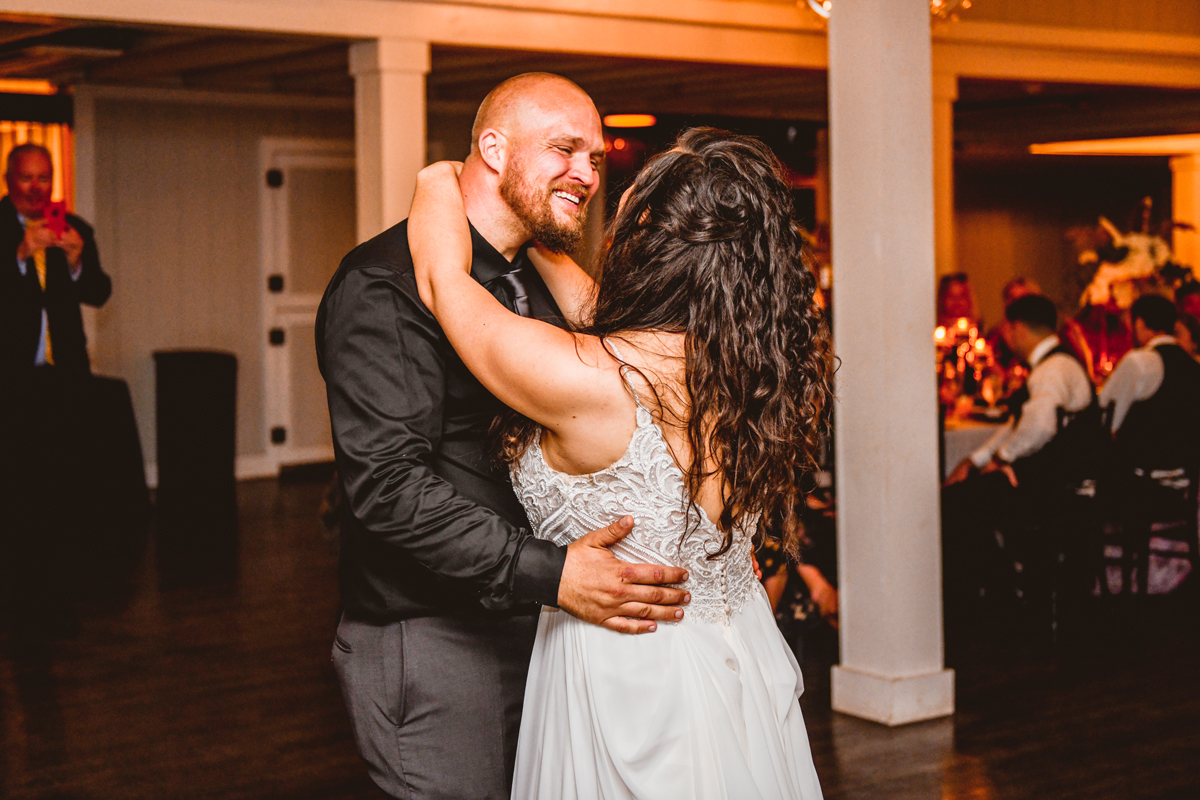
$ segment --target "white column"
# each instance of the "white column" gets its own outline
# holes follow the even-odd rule
[[[1177,261],[1200,271],[1200,154],[1193,153],[1187,155],[1172,157],[1170,163],[1173,176],[1173,217],[1176,221],[1190,223],[1195,229],[1189,230],[1176,229],[1173,236],[1173,248]]]
[[[954,128],[953,105],[958,96],[958,77],[952,73],[939,71],[933,73],[934,205],[935,213],[935,259],[937,275],[951,274],[957,271],[957,261],[955,233],[954,178]]]
[[[833,709],[893,726],[953,713],[953,672],[943,669],[937,410],[933,344],[935,275],[931,60],[928,0],[836,0],[829,26],[829,79],[832,258],[834,270],[834,336],[838,357],[836,421],[841,644],[842,664],[833,669]]]
[[[430,71],[430,47],[428,42],[393,39],[380,39],[352,44],[350,48],[350,71],[355,80],[356,162],[358,240],[365,241],[407,217],[418,171],[426,165],[426,99],[425,76]]]

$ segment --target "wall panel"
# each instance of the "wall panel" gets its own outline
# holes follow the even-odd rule
[[[235,353],[239,358],[238,457],[252,458],[263,453],[262,386],[262,346],[259,340],[260,291],[259,269],[258,142],[264,136],[286,137],[353,138],[353,114],[348,110],[265,109],[167,101],[98,98],[96,102],[96,229],[102,262],[114,281],[113,297],[97,316],[97,333],[93,346],[95,371],[124,378],[131,387],[147,464],[156,462],[153,350],[176,348],[213,348]]]

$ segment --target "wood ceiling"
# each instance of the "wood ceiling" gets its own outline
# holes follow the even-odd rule
[[[434,47],[429,84],[430,102],[450,108],[463,107],[473,112],[489,89],[505,78],[525,72],[542,71],[564,75],[581,85],[593,98],[601,113],[632,112],[717,115],[772,119],[825,120],[828,94],[824,71],[561,54],[443,47]]]
[[[0,78],[37,78],[65,85],[82,82],[189,89],[323,95],[353,95],[353,82],[349,74],[346,42],[318,37],[268,37],[207,30],[114,26],[70,21],[0,18]]]
[[[0,15],[0,78],[37,78],[68,86],[81,82],[132,86],[343,97],[353,97],[353,82],[348,73],[348,42],[331,38],[257,35],[221,30],[120,26],[90,22]],[[504,78],[526,71],[551,71],[571,77],[591,94],[602,112],[641,112],[823,122],[827,117],[827,84],[822,71],[434,46],[428,84],[429,111],[436,115],[471,115],[488,89]],[[956,142],[962,155],[988,157],[1021,152],[1028,143],[1056,139],[1200,132],[1200,92],[1074,84],[1043,84],[963,79],[956,109]]]

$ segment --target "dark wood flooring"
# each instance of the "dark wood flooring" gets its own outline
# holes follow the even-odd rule
[[[113,798],[280,798],[346,800],[379,799],[356,755],[328,655],[336,616],[335,552],[315,517],[322,484],[266,481],[240,484],[237,539],[219,531],[193,532],[182,545],[163,532],[130,558],[86,561],[74,579],[81,592],[77,630],[39,645],[0,631],[0,797],[47,800],[94,800]],[[1019,635],[980,638],[960,656],[958,712],[955,718],[891,729],[829,712],[827,666],[813,662],[804,703],[818,772],[830,800],[987,800],[991,798],[1200,799],[1200,656],[1194,615],[1155,607],[1137,629],[1106,628],[1071,649],[1027,646]]]

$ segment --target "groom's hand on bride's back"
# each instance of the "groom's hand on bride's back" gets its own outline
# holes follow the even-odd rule
[[[657,629],[656,621],[677,621],[683,618],[683,606],[691,600],[688,592],[665,585],[687,581],[687,571],[682,568],[624,562],[617,559],[607,547],[626,536],[633,529],[633,520],[628,516],[604,528],[591,532],[569,545],[559,588],[558,603],[560,608],[585,621],[624,633],[649,633]]]

